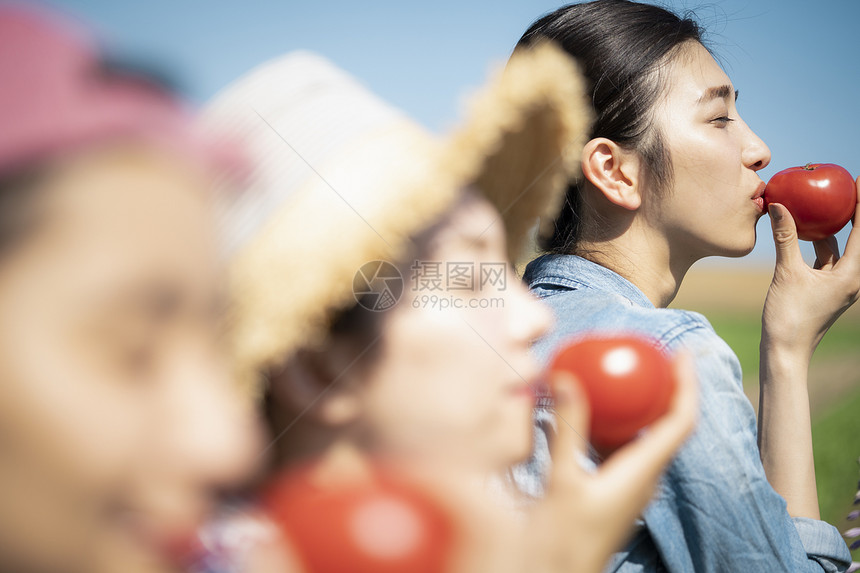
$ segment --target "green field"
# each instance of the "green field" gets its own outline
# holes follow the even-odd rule
[[[820,507],[822,518],[843,530],[848,529],[848,523],[845,519],[857,490],[860,471],[857,460],[860,455],[860,450],[857,446],[860,439],[860,388],[841,403],[813,422],[813,442],[815,454],[815,464]],[[855,552],[855,561],[860,557],[860,552]]]
[[[747,313],[742,314],[707,312],[706,316],[717,332],[732,348],[740,360],[746,379],[757,377],[758,369],[761,321],[758,315]],[[828,359],[838,359],[845,355],[860,356],[860,320],[848,320],[844,317],[834,324],[825,336],[813,357],[813,367]]]

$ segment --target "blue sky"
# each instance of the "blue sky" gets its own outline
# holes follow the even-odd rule
[[[456,121],[464,95],[481,83],[492,63],[502,63],[523,31],[535,18],[562,5],[559,1],[464,0],[404,1],[325,1],[303,2],[256,0],[229,3],[204,0],[148,0],[144,2],[118,2],[114,0],[52,0],[53,4],[89,22],[117,51],[148,60],[174,74],[191,99],[201,103],[242,72],[271,57],[295,49],[316,50],[365,82],[371,89],[434,131],[442,132]],[[742,116],[770,147],[774,158],[762,175],[765,180],[780,169],[809,162],[832,162],[845,166],[855,177],[860,174],[860,53],[857,26],[860,21],[860,3],[855,0],[715,0],[708,1],[675,0],[661,3],[679,12],[692,11],[708,31],[708,40],[741,94],[739,106]],[[767,217],[759,223],[759,243],[746,263],[768,266],[774,255]],[[843,246],[847,229],[838,235]]]

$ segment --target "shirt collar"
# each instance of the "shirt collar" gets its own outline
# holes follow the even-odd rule
[[[531,289],[542,284],[564,287],[571,290],[581,288],[589,288],[611,292],[621,295],[636,305],[647,308],[654,308],[653,303],[645,296],[643,292],[629,281],[613,271],[596,263],[575,255],[548,254],[540,256],[528,264],[525,270],[523,279]]]

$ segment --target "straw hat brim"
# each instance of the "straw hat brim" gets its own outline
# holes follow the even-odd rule
[[[341,148],[334,158],[328,158],[312,178],[282,202],[231,258],[229,269],[232,302],[231,343],[239,378],[254,386],[259,373],[282,365],[298,348],[318,346],[325,341],[333,316],[356,303],[352,285],[356,271],[366,262],[376,260],[398,261],[405,253],[411,238],[434,222],[454,204],[466,188],[477,188],[498,210],[507,236],[510,259],[516,260],[538,220],[550,225],[561,206],[568,181],[578,174],[580,155],[591,125],[591,112],[583,88],[584,81],[572,59],[549,43],[513,55],[506,67],[472,98],[465,121],[446,138],[435,138],[404,117]],[[219,106],[217,97],[208,121],[222,133],[231,121],[212,121],[227,117],[233,104]],[[241,91],[242,79],[228,89],[232,103]],[[256,137],[237,129],[232,135],[247,139]]]

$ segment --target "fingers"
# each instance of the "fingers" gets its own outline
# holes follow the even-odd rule
[[[557,432],[551,448],[551,457],[553,461],[551,482],[568,482],[583,473],[576,458],[585,453],[588,444],[589,410],[587,398],[579,382],[570,374],[563,372],[552,372],[550,376],[550,384],[555,404]]]
[[[601,467],[601,478],[608,481],[641,510],[646,506],[661,475],[680,447],[693,430],[698,418],[698,387],[693,362],[690,356],[684,353],[676,357],[674,366],[677,384],[676,391],[668,413],[652,424],[642,436],[615,452]],[[638,476],[636,481],[628,479],[632,475]]]
[[[816,254],[816,260],[814,266],[815,269],[830,269],[839,259],[838,243],[835,236],[830,236],[823,240],[813,242],[813,246]]]
[[[850,274],[857,274],[860,270],[860,232],[857,227],[860,226],[860,177],[857,178],[856,184],[858,200],[853,220],[852,229],[848,237],[840,266],[849,268],[847,272]]]
[[[783,205],[777,203],[773,203],[768,206],[776,252],[776,264],[777,272],[781,269],[786,269],[796,265],[802,260],[795,223],[791,215]]]

